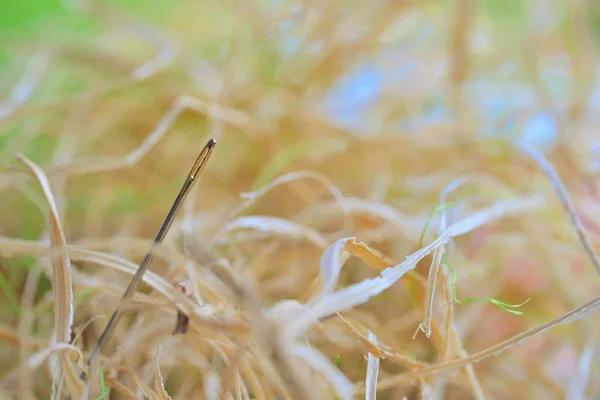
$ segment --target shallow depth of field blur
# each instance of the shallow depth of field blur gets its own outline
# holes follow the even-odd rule
[[[600,178],[600,6],[590,0],[277,1],[15,1],[0,1],[0,399],[90,398],[213,399],[597,399],[600,394],[600,335],[596,309],[600,304]],[[89,355],[161,224],[203,145],[212,137],[218,144],[205,170],[180,211],[133,300],[122,304],[123,317],[97,363],[87,367]],[[178,320],[189,318],[187,333],[173,334]]]

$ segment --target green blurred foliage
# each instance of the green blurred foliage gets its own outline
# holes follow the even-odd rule
[[[600,43],[600,2],[596,1],[591,1],[589,5],[587,14],[589,19],[591,34],[595,41],[598,46]]]
[[[52,19],[63,18],[67,16],[68,12],[60,0],[5,0],[0,2],[0,37],[5,38],[9,35],[21,35],[25,33],[29,33],[41,25],[46,23]]]
[[[525,23],[527,3],[520,0],[485,0],[481,2],[482,12],[491,17],[492,20],[499,24],[509,27],[514,28]]]

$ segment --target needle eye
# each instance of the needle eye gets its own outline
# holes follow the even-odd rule
[[[196,179],[202,172],[216,144],[215,139],[210,139],[205,146],[202,151],[199,155],[191,169],[188,178],[192,180]]]

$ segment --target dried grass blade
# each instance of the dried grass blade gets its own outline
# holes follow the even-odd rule
[[[257,400],[264,400],[266,397],[265,393],[265,389],[261,385],[261,383],[258,378],[255,371],[249,362],[247,357],[244,357],[241,361],[239,366],[241,375],[249,385],[254,395]]]
[[[360,258],[372,268],[379,272],[381,272],[388,268],[395,266],[397,263],[388,257],[362,242],[358,242],[351,240],[344,243],[344,248],[353,255]],[[425,303],[427,282],[421,275],[414,273],[402,277],[399,281],[404,287],[420,309],[425,311]],[[432,320],[431,332],[431,340],[438,351],[441,351],[443,347],[443,338],[441,330],[436,320]],[[418,283],[415,288],[414,281]]]
[[[159,400],[172,400],[171,396],[168,393],[165,388],[164,383],[163,377],[160,368],[160,352],[162,348],[162,345],[159,345],[156,352],[155,368],[155,374],[154,381],[158,396]]]
[[[240,217],[227,224],[226,231],[230,232],[235,230],[246,229],[254,230],[280,236],[290,237],[290,238],[307,240],[313,243],[317,246],[323,248],[327,247],[328,241],[316,231],[301,225],[296,222],[281,218],[266,216],[248,216],[244,217]]]
[[[306,345],[297,343],[291,346],[290,353],[302,359],[311,367],[322,374],[323,378],[327,380],[331,385],[339,398],[343,400],[352,400],[353,386],[346,376],[334,366],[332,362],[327,359],[323,354],[313,348]]]
[[[489,357],[496,356],[513,346],[562,324],[562,325],[569,324],[600,308],[600,296],[587,303],[572,310],[548,322],[529,329],[514,336],[502,342],[478,352],[463,358],[443,363],[437,364],[422,370],[411,372],[397,376],[386,378],[385,381],[380,381],[380,390],[392,387],[402,382],[409,381],[423,377],[427,377],[440,374],[478,362]]]
[[[376,400],[377,390],[377,383],[379,371],[379,358],[374,356],[372,353],[368,353],[367,372],[365,382],[366,391],[365,396],[365,400]],[[369,341],[375,345],[377,345],[377,339],[373,333],[369,331],[368,336]]]
[[[428,366],[429,364],[413,360],[408,357],[395,352],[389,351],[379,346],[377,342],[373,342],[372,340],[365,336],[345,318],[338,314],[341,320],[348,329],[365,347],[368,353],[378,358],[383,358],[403,366],[411,370],[419,370]]]
[[[218,400],[219,393],[221,393],[221,381],[219,375],[211,371],[210,371],[203,376],[204,384],[204,392],[206,400]]]
[[[255,191],[242,193],[240,197],[246,201],[237,212],[239,212],[255,203],[259,198],[263,196],[269,191],[280,185],[303,179],[311,179],[316,181],[325,187],[335,200],[344,217],[344,227],[348,228],[351,222],[349,219],[349,211],[344,200],[344,196],[340,189],[332,183],[330,179],[324,175],[315,171],[305,170],[301,170],[279,176]]]
[[[52,269],[54,304],[55,338],[57,343],[69,343],[71,334],[71,327],[73,319],[73,298],[70,260],[66,251],[66,241],[48,179],[41,168],[23,156],[18,154],[18,160],[28,168],[38,181],[41,187],[49,209],[50,254]],[[66,376],[67,389],[76,398],[81,397],[83,386],[76,374],[70,361],[66,355],[61,353],[59,356],[62,369]]]
[[[138,395],[134,397],[139,398],[145,396],[142,398],[147,398],[153,400],[158,399],[158,398],[154,390],[152,390],[144,380],[135,372],[129,368],[124,366],[120,365],[114,368],[115,370],[125,372],[131,375],[134,381],[137,386]],[[108,377],[105,377],[106,381],[109,381]]]
[[[444,256],[445,246],[441,246],[435,250],[430,267],[426,291],[424,313],[423,322],[418,326],[425,334],[429,339],[432,333],[432,327],[434,303],[434,299],[437,283],[437,278],[441,265],[443,254]]]
[[[367,279],[337,291],[328,295],[319,297],[309,302],[298,315],[296,319],[285,326],[285,334],[295,337],[321,318],[326,317],[338,312],[354,307],[367,301],[372,297],[386,290],[410,270],[414,269],[418,262],[433,251],[449,242],[452,237],[459,236],[502,217],[523,212],[539,206],[542,200],[539,196],[529,196],[500,201],[488,208],[475,213],[452,224],[433,242],[407,257],[405,261],[392,268],[387,268],[377,278]]]
[[[510,216],[518,215],[522,213],[541,207],[545,201],[542,196],[533,194],[528,196],[516,197],[499,201],[489,207],[476,212],[450,225],[444,233],[450,237],[454,237],[462,235],[474,230],[494,220]]]
[[[594,357],[597,353],[597,339],[596,335],[591,335],[587,341],[578,362],[577,368],[573,377],[567,393],[566,400],[576,400],[585,398],[586,390],[590,382],[591,371],[593,363]]]
[[[372,201],[359,198],[354,198],[344,197],[341,203],[337,202],[329,201],[318,204],[302,212],[298,217],[299,220],[305,221],[309,219],[314,220],[318,220],[324,218],[328,218],[332,215],[339,214],[341,210],[345,215],[361,215],[370,216],[378,218],[397,229],[403,236],[415,240],[419,239],[416,233],[418,229],[414,219],[408,216],[397,209],[388,205]]]
[[[357,305],[367,302],[370,298],[384,291],[397,281],[404,274],[414,267],[416,263],[409,262],[398,265],[398,268],[391,268],[383,272],[381,276],[371,279],[366,279],[356,284],[344,288],[325,296],[320,297],[310,302],[300,311],[294,320],[290,321],[284,328],[284,335],[291,337],[295,337],[299,335],[314,323],[322,318],[327,317],[341,311],[353,308]]]
[[[52,52],[47,48],[40,48],[32,56],[29,63],[26,68],[24,74],[4,102],[0,103],[0,122],[4,120],[25,104],[30,98],[36,89],[51,60]]]
[[[80,350],[76,347],[70,344],[66,343],[57,343],[34,354],[30,356],[26,363],[27,368],[34,370],[40,367],[44,361],[54,353],[57,352],[67,352],[75,354],[78,363],[81,364],[83,359],[83,356]]]
[[[325,295],[331,293],[334,289],[343,265],[347,261],[351,254],[345,249],[346,242],[355,240],[352,238],[343,238],[330,245],[323,253],[320,262],[321,281],[322,287],[321,295]]]
[[[379,272],[381,272],[388,268],[393,267],[398,264],[395,261],[364,243],[353,240],[345,242],[344,248],[353,255],[361,259],[370,267]],[[420,308],[424,310],[424,305],[425,289],[428,282],[419,274],[414,273],[409,276],[402,277],[399,282],[404,286],[407,291],[417,303]],[[415,289],[412,281],[417,281],[418,285]],[[435,336],[435,331],[433,335]]]
[[[600,275],[600,258],[596,252],[578,215],[567,191],[558,174],[547,160],[538,152],[532,147],[523,141],[517,141],[516,145],[536,163],[537,163],[550,180],[559,199],[567,212],[570,221],[585,252],[597,273]]]

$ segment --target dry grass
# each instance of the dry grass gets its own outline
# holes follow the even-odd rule
[[[4,399],[80,398],[221,399],[413,399],[596,398],[600,393],[597,322],[600,234],[595,89],[594,8],[583,2],[542,1],[505,9],[495,1],[430,1],[328,2],[179,2],[134,13],[94,3],[77,2],[80,17],[95,22],[89,30],[41,35],[18,41],[0,79],[4,101],[0,105],[0,306],[0,397]],[[199,183],[189,195],[134,297],[121,305],[123,317],[99,360],[100,369],[87,370],[89,355],[129,283],[203,144],[213,136],[219,143]],[[532,139],[530,122],[544,112],[557,136],[541,143]]]

